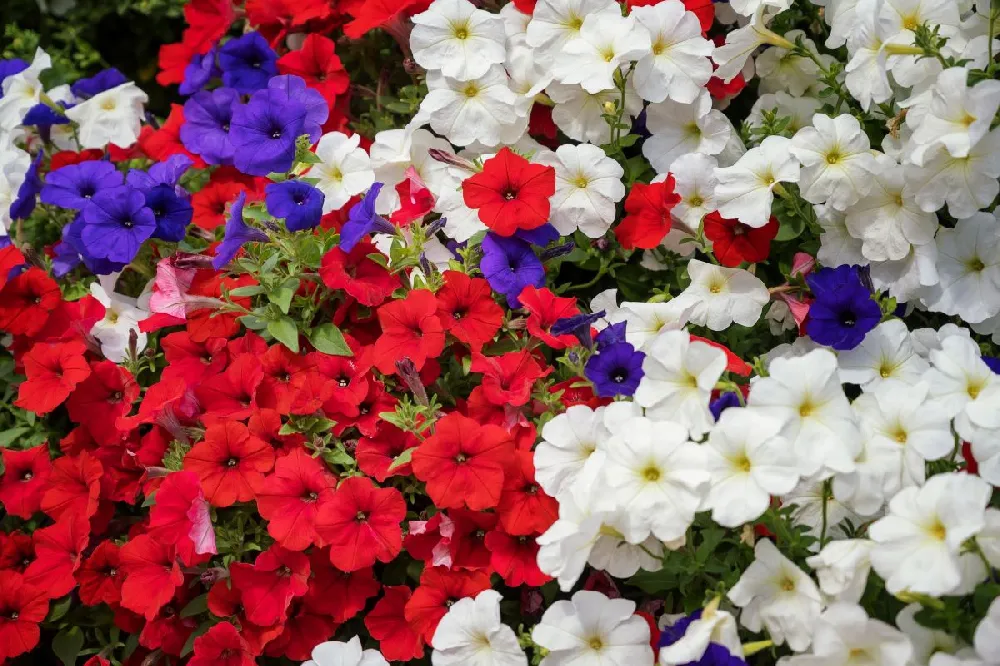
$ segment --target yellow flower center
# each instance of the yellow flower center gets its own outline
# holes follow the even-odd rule
[[[814,405],[810,398],[806,397],[804,401],[800,405],[799,410],[799,414],[801,418],[808,418],[814,413],[816,409],[816,405]]]
[[[779,581],[779,588],[786,592],[793,592],[796,588],[796,584],[795,580],[790,577],[786,575]]]
[[[733,466],[745,473],[749,473],[752,468],[752,463],[746,455],[745,453],[741,453],[731,461]]]
[[[660,469],[653,465],[648,465],[642,472],[642,477],[648,481],[652,483],[659,481],[661,477],[661,473]]]
[[[588,641],[588,645],[591,649],[595,651],[599,651],[603,650],[604,643],[601,637],[595,636]]]
[[[936,518],[932,524],[927,527],[927,534],[932,538],[938,541],[944,541],[947,535],[947,530],[939,518]]]
[[[116,101],[112,98],[107,98],[101,102],[100,106],[103,110],[108,111],[113,111],[116,107]]]
[[[470,82],[465,85],[462,91],[462,93],[466,98],[470,99],[474,98],[478,96],[480,92],[478,85],[474,82]]]

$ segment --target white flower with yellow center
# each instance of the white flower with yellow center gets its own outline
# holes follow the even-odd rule
[[[716,169],[715,174],[719,184],[715,191],[719,212],[724,218],[737,219],[751,227],[764,227],[770,219],[774,193],[782,182],[798,183],[800,176],[800,165],[792,153],[790,140],[779,136],[768,136],[756,147],[750,149],[730,167]]]
[[[3,79],[0,98],[0,134],[11,131],[20,125],[25,114],[29,110],[39,102],[44,89],[39,79],[40,74],[51,67],[51,60],[48,54],[41,48],[37,48],[31,65],[21,72],[7,77]]]
[[[649,643],[650,633],[649,626],[643,618],[635,614],[636,603],[625,599],[610,599],[599,592],[583,590],[575,593],[571,599],[556,602],[547,609],[540,622],[534,628],[531,635],[534,642],[549,651],[539,666],[558,666],[571,664],[577,666],[645,665],[653,663],[654,655]]]
[[[864,665],[881,666],[906,666],[909,662],[913,649],[906,635],[886,623],[869,618],[862,607],[852,603],[841,602],[832,605],[821,614],[815,626],[811,649],[809,653],[782,658],[781,663],[788,666],[860,666]]]
[[[672,301],[677,308],[690,309],[688,322],[718,331],[725,330],[734,322],[743,326],[751,326],[759,320],[763,309],[770,299],[767,288],[759,278],[743,269],[723,267],[693,259],[688,264],[688,272],[692,283]]]
[[[464,81],[483,77],[492,65],[504,63],[506,54],[505,45],[506,35],[503,18],[480,9],[467,0],[435,0],[426,11],[411,17],[414,27],[410,36],[410,44],[415,62],[428,70],[437,70],[447,76]]]
[[[410,130],[429,124],[436,133],[444,136],[454,144],[464,146],[477,142],[490,147],[501,143],[506,131],[517,123],[519,117],[516,111],[517,96],[508,86],[508,77],[502,65],[492,65],[482,77],[465,81],[446,76],[436,71],[429,71],[427,77],[428,93],[421,103],[419,111],[408,126]]]
[[[877,163],[871,151],[868,138],[856,117],[845,114],[832,118],[823,114],[816,114],[813,118],[813,126],[800,129],[792,139],[790,150],[802,165],[800,185],[803,198],[812,203],[825,203],[842,212],[870,191]]]
[[[553,167],[555,171],[556,186],[555,193],[550,199],[552,207],[550,222],[563,236],[569,236],[578,229],[591,238],[598,238],[604,235],[615,220],[617,202],[624,198],[626,190],[621,180],[625,170],[616,161],[608,157],[601,148],[589,144],[561,145],[554,153],[546,153],[538,157],[538,162]]]
[[[599,14],[586,16],[577,36],[566,43],[556,57],[552,67],[552,76],[563,84],[580,84],[587,92],[594,93],[615,88],[614,74],[623,66],[642,57],[651,50],[649,33],[638,25],[633,17],[612,16]]]
[[[709,58],[714,50],[712,42],[702,37],[701,27],[697,16],[687,10],[680,0],[666,0],[655,5],[636,7],[631,12],[639,24],[649,32],[651,40],[650,52],[637,62],[634,74],[634,82],[638,93],[649,102],[661,102],[668,98],[680,103],[689,103],[695,100],[712,75],[712,66]]]
[[[622,17],[620,7],[614,0],[538,0],[526,30],[526,42],[537,52],[541,62],[551,62],[566,43],[578,37],[586,17],[594,15],[601,19]]]
[[[950,68],[940,73],[934,86],[927,107],[914,123],[907,121],[913,128],[912,141],[914,145],[910,158],[914,164],[921,165],[939,149],[946,150],[951,157],[960,158],[967,156],[973,146],[990,131],[991,123],[1000,105],[1000,82],[992,80],[981,81],[974,86],[967,87],[967,71],[962,68]]]
[[[862,343],[853,349],[841,352],[838,356],[839,374],[843,382],[860,385],[866,391],[874,390],[884,383],[899,382],[908,387],[917,383],[930,365],[915,352],[906,326],[900,319],[893,319],[882,323],[868,333]]]
[[[535,447],[534,460],[536,481],[550,496],[558,498],[582,484],[584,493],[599,476],[604,457],[604,453],[598,453],[598,447],[610,434],[603,424],[604,408],[592,409],[585,405],[573,405],[547,422],[541,431],[542,441]]]
[[[375,175],[368,155],[360,146],[360,136],[356,134],[349,137],[339,132],[333,132],[323,136],[316,146],[315,154],[321,161],[310,169],[308,176],[317,179],[316,186],[324,195],[323,210],[324,214],[340,209],[354,196],[366,191],[375,182]]]
[[[704,216],[716,209],[715,189],[717,184],[714,171],[718,164],[714,157],[697,153],[691,153],[674,159],[671,166],[675,184],[675,192],[682,199],[675,206],[671,212],[674,218],[679,221],[692,232],[698,229]]]
[[[690,308],[680,307],[676,299],[663,303],[653,303],[625,302],[607,318],[610,323],[626,322],[625,336],[627,341],[639,350],[643,350],[661,331],[680,329],[686,324]]]
[[[128,82],[100,93],[66,111],[66,116],[78,124],[80,148],[105,148],[109,143],[124,148],[132,146],[138,138],[145,112],[144,104],[148,102],[148,96],[132,82]]]
[[[643,154],[660,174],[676,170],[672,165],[677,158],[690,153],[698,153],[706,155],[717,155],[725,149],[733,133],[733,129],[728,119],[719,111],[712,108],[711,97],[707,91],[703,91],[692,103],[684,104],[669,100],[647,106],[646,126],[652,135],[642,145]]]
[[[1000,229],[996,216],[983,212],[959,221],[953,229],[941,229],[936,238],[938,257],[936,268],[939,275],[939,284],[927,290],[922,300],[928,309],[950,315],[957,315],[965,322],[978,323],[1000,313]]]
[[[500,612],[501,595],[495,590],[489,589],[481,592],[475,597],[466,597],[455,602],[438,624],[431,642],[435,650],[431,653],[432,666],[527,666],[527,658],[520,646],[513,630],[501,621]]]

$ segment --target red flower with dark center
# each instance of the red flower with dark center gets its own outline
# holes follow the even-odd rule
[[[308,85],[322,94],[328,103],[332,105],[338,96],[347,91],[350,81],[340,59],[335,53],[335,45],[332,40],[320,34],[309,33],[299,49],[285,54],[277,62],[280,74],[292,74],[301,77]]]
[[[0,573],[0,662],[30,651],[37,645],[40,635],[39,625],[48,614],[49,598],[43,589],[26,584],[19,574],[5,571]]]
[[[301,599],[294,599],[290,605],[287,619],[279,636],[266,645],[264,655],[271,657],[283,657],[298,662],[309,659],[311,652],[316,645],[330,638],[337,629],[337,624],[331,617],[316,612]]]
[[[5,283],[0,294],[0,329],[15,335],[33,335],[43,328],[51,312],[57,308],[62,301],[62,296],[58,284],[42,270],[36,267],[31,267]]]
[[[265,473],[272,469],[275,458],[273,449],[261,440],[251,435],[246,426],[239,422],[225,421],[212,423],[205,431],[204,440],[193,447],[184,458],[184,469],[195,473],[199,477],[206,497],[213,506],[226,507],[238,502],[252,501],[263,485]]]
[[[327,469],[321,459],[311,457],[304,448],[298,448],[276,461],[274,474],[269,475],[258,491],[256,497],[259,514],[268,521],[267,532],[288,550],[300,551],[317,542],[315,523],[320,506],[332,499],[337,480]]]
[[[173,545],[163,543],[143,533],[130,541],[120,548],[121,570],[124,575],[121,591],[122,595],[121,604],[126,608],[142,615],[148,620],[153,619],[162,607],[174,597],[175,590],[184,583],[184,577],[177,559],[176,550]]]
[[[336,567],[344,571],[351,571],[370,566],[376,561],[389,562],[402,550],[402,534],[400,525],[406,514],[406,505],[401,493],[396,488],[378,488],[371,480],[361,477],[350,477],[342,482],[331,500],[320,507],[316,522],[316,531],[324,543],[330,546],[330,562]]]
[[[248,190],[247,186],[241,182],[231,181],[224,181],[214,182],[210,181],[208,185],[192,195],[191,200],[193,211],[193,223],[203,229],[211,231],[222,225],[226,222],[226,213],[227,205],[233,202],[240,193]]]
[[[483,425],[458,413],[451,413],[439,420],[434,435],[428,438],[414,451],[411,462],[415,476],[426,483],[427,493],[438,508],[467,508],[479,510],[495,507],[499,501],[504,479],[504,468],[513,453],[513,444],[508,435],[502,428],[492,425]]]
[[[65,456],[54,461],[47,487],[41,499],[41,510],[58,522],[65,514],[79,513],[88,519],[97,512],[101,481],[104,471],[98,459],[83,451],[77,456]]]
[[[450,547],[453,568],[489,571],[490,563],[490,554],[485,544],[485,536],[497,525],[497,514],[493,513],[454,509],[448,513],[454,527],[450,542]]]
[[[333,248],[324,255],[319,273],[325,285],[332,290],[344,290],[361,304],[370,307],[380,306],[400,285],[400,278],[392,274],[382,265],[368,256],[379,253],[374,245],[367,241],[361,241],[352,248],[351,252],[346,253],[338,247]]]
[[[395,396],[387,392],[384,385],[380,382],[372,380],[369,385],[368,392],[357,406],[357,414],[352,417],[340,414],[334,414],[333,418],[337,423],[333,431],[339,436],[347,429],[352,427],[357,429],[364,436],[374,436],[385,422],[379,414],[395,411],[398,400]]]
[[[207,166],[201,157],[189,151],[181,141],[179,131],[185,121],[183,106],[179,104],[171,104],[170,113],[158,130],[141,134],[138,143],[143,152],[155,161],[163,161],[174,154],[181,154],[191,159],[193,168],[202,169]]]
[[[195,617],[181,618],[181,612],[195,595],[192,590],[185,586],[178,587],[173,598],[160,608],[155,617],[146,621],[139,635],[139,644],[151,650],[161,650],[164,654],[176,657],[180,657],[188,640],[198,626],[198,621]]]
[[[421,574],[420,583],[407,603],[404,612],[405,617],[414,631],[421,635],[426,642],[430,644],[437,627],[451,605],[465,597],[473,597],[482,591],[491,588],[489,576],[483,571],[450,571],[442,567],[426,567]]]
[[[268,444],[274,451],[277,458],[282,457],[303,446],[305,442],[305,436],[299,432],[286,435],[280,434],[282,423],[281,415],[276,411],[271,409],[257,409],[248,421],[248,428],[252,435]]]
[[[247,17],[250,24],[258,27],[268,38],[274,47],[294,28],[303,26],[310,21],[328,18],[331,13],[331,3],[327,0],[248,0],[246,4]]]
[[[212,42],[219,40],[229,29],[235,18],[235,11],[231,0],[193,0],[184,7],[184,17],[192,36],[185,35],[185,41],[192,40]]]
[[[577,345],[579,342],[573,334],[568,333],[558,336],[551,335],[549,328],[559,320],[571,317],[579,314],[575,298],[566,298],[558,297],[547,288],[539,289],[530,285],[524,288],[518,297],[522,305],[529,313],[526,324],[528,332],[541,340],[549,347],[558,350]]]
[[[538,568],[537,561],[538,544],[534,541],[538,534],[519,536],[511,536],[499,528],[486,535],[486,545],[491,553],[491,566],[503,579],[505,584],[512,587],[523,585],[538,587],[553,579]]]
[[[494,232],[502,236],[510,236],[520,229],[528,230],[540,227],[548,221],[551,207],[549,199],[555,192],[555,169],[549,166],[534,164],[505,147],[494,156],[486,161],[482,171],[466,179],[462,186],[464,201],[467,206],[478,210],[479,219]]]
[[[150,512],[148,534],[159,541],[177,546],[179,551],[190,551],[194,554],[217,553],[214,533],[208,506],[198,475],[188,471],[180,471],[168,475],[163,481],[156,495],[156,501]]]
[[[535,480],[535,471],[532,451],[518,451],[507,471],[503,490],[497,510],[501,524],[506,532],[514,537],[544,532],[558,519],[559,509],[558,502],[544,492]]]
[[[321,409],[328,414],[340,414],[351,417],[359,415],[359,405],[367,394],[370,386],[369,373],[370,367],[369,354],[353,340],[347,339],[355,355],[350,357],[336,356],[315,352],[308,355],[308,361],[312,366],[311,370],[322,376],[325,381],[318,396],[310,391],[300,391],[295,405],[300,410],[306,402],[313,403],[312,397],[321,401]]]
[[[188,662],[188,666],[255,666],[254,656],[247,643],[232,624],[228,622],[222,622],[213,626],[204,634],[195,639],[193,645],[193,655]]]
[[[412,470],[411,464],[407,462],[390,469],[396,458],[405,451],[418,445],[418,441],[412,433],[402,431],[390,423],[382,421],[379,426],[377,434],[373,437],[362,437],[359,441],[354,455],[361,471],[381,483],[393,476],[409,476]]]
[[[35,559],[34,547],[32,537],[19,531],[8,534],[0,533],[0,570],[16,572],[22,574]]]
[[[672,175],[668,175],[664,182],[648,184],[634,183],[624,203],[626,217],[613,229],[616,237],[623,247],[629,249],[641,248],[650,249],[657,247],[671,229],[672,223],[671,211],[676,204],[680,202],[680,195],[675,193],[675,182]]]
[[[120,548],[113,541],[107,540],[99,543],[97,547],[83,563],[76,575],[79,586],[78,593],[82,602],[87,605],[92,606],[105,603],[113,607],[120,603],[123,575],[120,569],[121,565]]]
[[[283,620],[293,598],[302,596],[307,592],[310,569],[309,561],[306,555],[288,550],[276,544],[258,556],[253,565],[242,563],[233,563],[230,567],[233,588],[239,590],[244,610],[248,619],[259,626],[270,626]]]
[[[263,380],[264,372],[261,362],[256,356],[244,354],[235,358],[230,365],[222,374],[207,378],[195,388],[195,393],[205,412],[213,417],[240,420],[249,417],[256,405],[255,399],[257,390]]]
[[[468,346],[474,351],[478,351],[495,336],[503,321],[503,309],[493,300],[492,291],[487,280],[480,278],[473,278],[462,272],[448,270],[443,273],[445,284],[437,293],[438,314],[443,329]]]
[[[487,357],[473,352],[471,370],[483,374],[482,383],[483,395],[490,402],[499,406],[505,405],[520,406],[525,404],[529,401],[532,389],[537,380],[548,375],[554,370],[550,367],[542,368],[528,350],[515,351],[498,356]]]
[[[219,374],[226,368],[229,359],[226,349],[226,338],[213,338],[200,342],[193,341],[187,331],[178,331],[162,337],[160,342],[167,364],[161,375],[161,380],[179,377],[189,386],[194,386],[200,383],[202,379]]]
[[[359,39],[366,33],[372,30],[383,27],[392,32],[390,24],[399,23],[404,16],[411,16],[425,11],[431,5],[431,0],[365,0],[354,2],[347,10],[355,19],[344,26],[344,34],[351,39]]]
[[[42,588],[52,598],[57,598],[67,594],[77,585],[74,575],[81,562],[81,554],[89,544],[90,528],[89,521],[79,513],[70,513],[52,526],[36,530],[32,536],[35,550],[35,559],[24,571],[24,582]]]
[[[713,252],[721,264],[728,267],[737,267],[743,262],[754,263],[765,261],[769,254],[771,241],[775,238],[779,230],[779,222],[773,215],[765,226],[758,228],[751,227],[733,219],[724,218],[717,212],[711,212],[704,217],[705,236],[713,242]]]
[[[20,384],[17,399],[14,404],[19,407],[40,414],[48,413],[64,401],[77,386],[90,375],[91,370],[84,357],[86,346],[80,340],[61,343],[37,343],[22,357],[27,380]]]
[[[40,509],[42,496],[47,487],[47,483],[52,467],[47,446],[41,445],[22,451],[4,448],[1,453],[5,472],[0,479],[0,500],[8,514],[27,520]]]
[[[281,344],[274,344],[259,357],[264,374],[256,391],[256,402],[259,407],[277,410],[282,413],[289,413],[296,393],[293,387],[293,380],[296,375],[304,371],[307,365],[304,359]]]
[[[122,433],[116,425],[117,419],[127,414],[139,394],[139,387],[128,370],[110,361],[105,360],[90,364],[91,374],[77,386],[67,401],[67,406],[71,420],[85,425],[99,444],[111,444],[121,439]]]
[[[405,617],[404,610],[413,593],[405,584],[400,586],[386,586],[384,595],[366,615],[364,621],[370,635],[379,641],[379,650],[387,660],[404,662],[424,657],[424,641],[421,635],[415,631]]]
[[[123,431],[131,430],[144,423],[159,423],[166,427],[183,418],[189,418],[197,413],[197,401],[183,380],[179,378],[161,379],[161,381],[147,388],[139,405],[139,410],[136,415],[120,417],[115,424]]]
[[[207,595],[207,607],[212,614],[218,617],[234,619],[241,628],[240,633],[253,654],[260,655],[267,644],[283,632],[283,620],[272,625],[264,627],[254,624],[247,619],[242,604],[242,598],[239,590],[230,587],[230,580],[224,579],[214,584]]]
[[[377,312],[382,334],[375,343],[374,354],[374,364],[385,375],[396,373],[395,362],[405,357],[410,359],[419,372],[428,358],[436,358],[444,349],[445,337],[441,322],[437,315],[437,302],[433,293],[427,290],[412,290],[404,299],[392,301],[380,307]]]
[[[310,554],[310,559],[313,575],[310,581],[309,590],[303,599],[304,603],[316,613],[328,615],[338,623],[343,623],[354,617],[365,608],[368,599],[378,594],[382,586],[375,578],[373,569],[369,567],[350,572],[340,571],[331,566],[328,551],[324,549],[316,549]]]

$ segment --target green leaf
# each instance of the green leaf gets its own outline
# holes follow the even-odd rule
[[[16,427],[0,432],[0,447],[5,448],[9,447],[14,441],[16,439],[25,432],[27,432],[28,428],[22,427]]]
[[[295,322],[287,316],[284,316],[279,319],[268,322],[267,327],[268,333],[296,354],[299,350],[299,333]]]
[[[180,615],[182,618],[186,618],[202,614],[208,610],[207,603],[207,594],[202,594],[193,599],[181,610]]]
[[[82,630],[76,625],[65,630],[61,631],[53,638],[52,645],[53,652],[65,666],[75,666],[76,660],[84,643],[84,635]]]
[[[46,619],[46,622],[56,622],[67,614],[72,605],[72,596],[70,595],[57,600],[52,606],[50,611]]]
[[[282,313],[288,314],[291,302],[299,286],[300,282],[298,278],[288,278],[280,285],[267,294],[270,302],[278,306]]]
[[[344,356],[349,357],[354,355],[339,328],[331,323],[326,323],[314,328],[309,334],[309,338],[314,347],[320,352],[337,356]]]
[[[211,621],[206,621],[197,627],[185,643],[180,654],[182,658],[192,652],[195,639],[206,633],[215,624]]]
[[[243,297],[251,297],[265,292],[264,288],[259,285],[248,286],[240,287],[233,289],[229,292],[230,296],[238,298]]]
[[[804,231],[806,220],[802,217],[789,212],[779,218],[780,225],[779,230],[775,238],[776,241],[788,241],[797,238]]]
[[[410,462],[413,452],[419,447],[410,447],[394,458],[388,469],[391,471]]]

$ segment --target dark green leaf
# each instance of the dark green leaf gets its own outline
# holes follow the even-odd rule
[[[77,658],[84,643],[84,635],[82,630],[78,627],[74,626],[60,632],[53,638],[52,645],[53,652],[65,666],[74,666]]]
[[[183,619],[201,614],[208,610],[207,603],[207,594],[202,594],[190,601],[181,611],[180,615]]]

